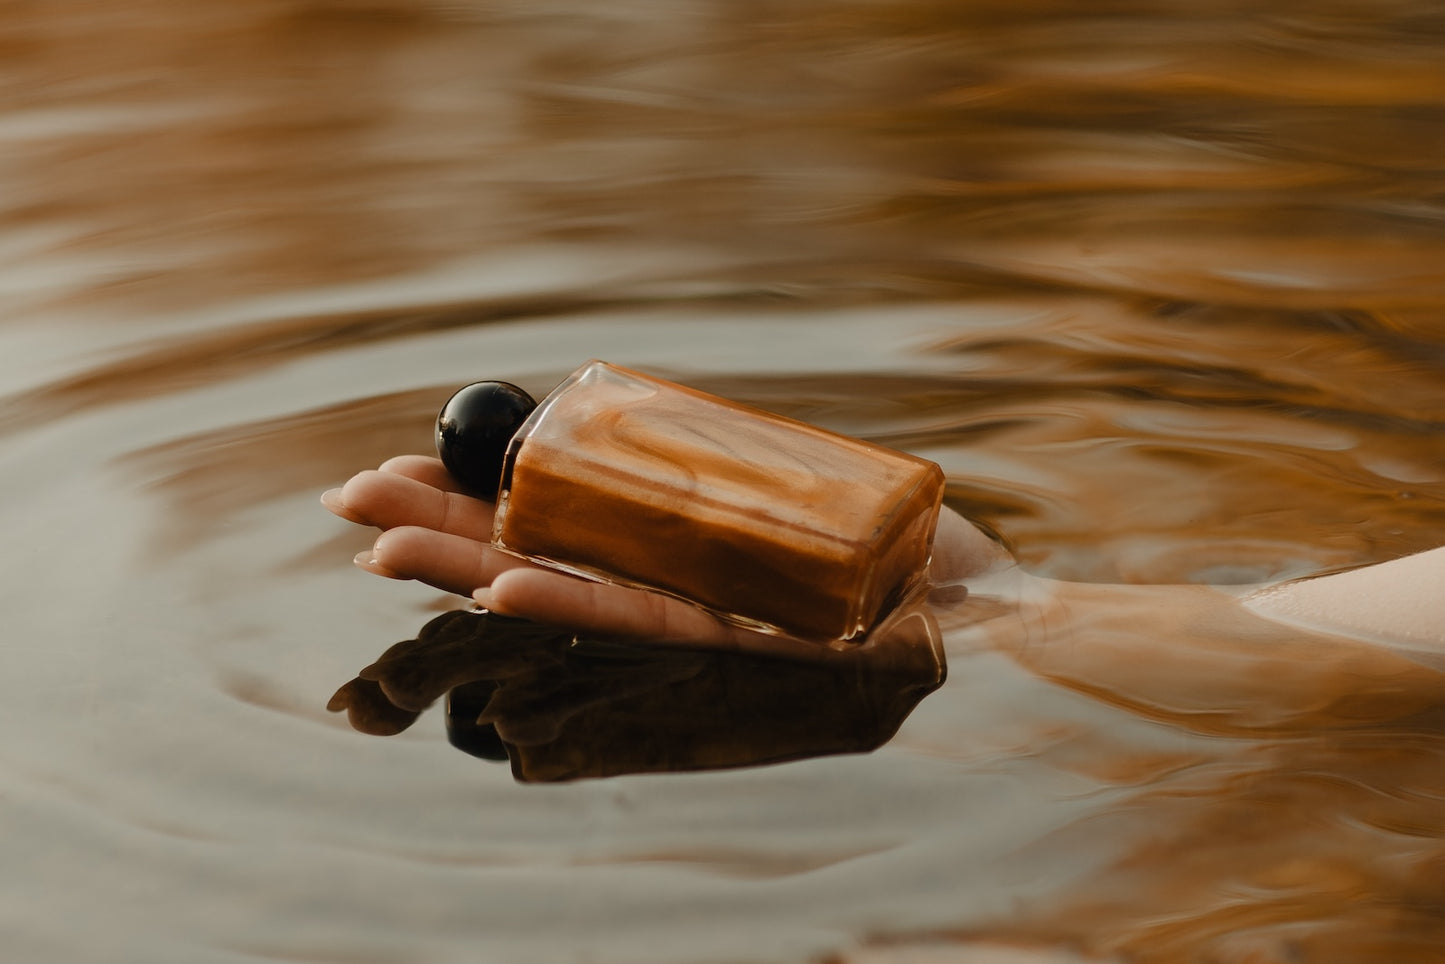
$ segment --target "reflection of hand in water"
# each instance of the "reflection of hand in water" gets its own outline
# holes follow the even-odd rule
[[[498,740],[508,748],[519,779],[550,780],[615,773],[736,766],[874,748],[890,737],[918,701],[942,681],[943,665],[935,624],[921,605],[904,605],[864,643],[841,653],[815,646],[801,662],[796,646],[722,622],[677,599],[588,581],[535,567],[490,547],[492,505],[463,493],[436,459],[401,456],[322,498],[331,512],[385,530],[359,564],[378,575],[418,580],[483,601],[493,613],[449,613],[430,622],[415,640],[399,643],[335,694],[330,707],[347,710],[356,728],[381,735],[401,731],[442,694],[450,693],[449,726],[452,741],[482,756],[497,756]],[[992,543],[956,516],[959,531],[943,539],[938,556],[955,571],[983,569],[1001,557]]]
[[[871,750],[887,740],[921,698],[941,683],[943,668],[935,624],[919,606],[902,609],[861,646],[801,662],[733,651],[689,650],[615,641],[575,640],[571,631],[482,612],[451,612],[434,619],[412,640],[397,644],[338,691],[329,708],[347,711],[355,728],[384,736],[401,731],[442,694],[448,694],[448,730],[453,743],[475,755],[511,759],[516,778],[528,781],[751,765],[825,754]]]

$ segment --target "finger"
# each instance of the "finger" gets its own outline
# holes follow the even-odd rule
[[[333,695],[326,708],[332,712],[346,711],[351,725],[358,731],[373,735],[386,736],[398,734],[408,728],[418,717],[419,713],[398,707],[391,703],[377,683],[356,678],[344,685]]]
[[[636,691],[651,688],[633,681],[630,689],[615,679],[563,678],[545,682],[533,681],[528,685],[509,684],[501,686],[477,718],[478,723],[494,725],[502,739],[517,746],[535,746],[555,741],[570,718],[594,706],[622,700]]]
[[[442,590],[468,596],[477,588],[490,585],[500,573],[530,564],[474,539],[414,526],[403,526],[386,531],[378,538],[371,551],[357,557],[358,565],[377,574],[397,578],[419,580]]]
[[[345,518],[386,529],[404,526],[417,526],[481,541],[490,541],[494,510],[490,504],[462,494],[446,491],[393,472],[370,470],[354,475],[334,497],[336,509],[328,502],[328,508]]]
[[[468,494],[466,488],[451,476],[439,458],[417,455],[402,455],[388,459],[380,465],[379,471],[403,476],[443,491]]]
[[[467,494],[463,486],[452,477],[438,458],[419,455],[401,455],[389,459],[382,463],[378,471],[405,477],[445,492]],[[324,506],[338,516],[352,522],[367,525],[371,523],[343,502],[342,486],[322,492],[321,501]]]
[[[575,628],[581,632],[642,638],[678,644],[725,648],[746,648],[747,642],[760,635],[727,624],[690,604],[669,596],[585,580],[533,567],[510,569],[494,576],[490,587],[473,593],[474,600],[499,613]]]
[[[663,691],[662,699],[653,699],[653,709],[665,711],[667,704],[666,691],[672,684],[697,676],[700,664],[695,657],[669,660],[654,659],[643,665],[631,664],[616,668],[596,667],[583,675],[538,677],[522,681],[509,681],[500,686],[476,719],[494,725],[505,740],[516,745],[535,745],[556,739],[564,725],[576,715],[597,706],[614,705],[651,691]]]
[[[556,674],[564,660],[570,634],[527,621],[507,619],[488,613],[453,611],[432,619],[413,639],[402,641],[388,648],[380,657],[357,674],[358,680],[376,682],[394,707],[420,712],[454,687],[485,680],[493,684],[519,675],[548,677]],[[477,706],[473,720],[482,709]]]
[[[324,491],[320,497],[321,504],[335,515],[351,522],[362,525],[370,525],[368,521],[345,504],[342,499],[342,488],[338,487]]]

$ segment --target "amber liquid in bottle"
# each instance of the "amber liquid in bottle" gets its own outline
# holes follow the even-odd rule
[[[498,547],[555,568],[592,578],[672,594],[737,624],[817,643],[839,645],[858,640],[924,576],[943,490],[943,473],[933,463],[595,360],[582,367],[544,399],[515,435],[507,454],[493,537]]]

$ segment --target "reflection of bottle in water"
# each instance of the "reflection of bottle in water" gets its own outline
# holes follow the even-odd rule
[[[518,430],[508,449],[498,500],[494,544],[540,563],[584,576],[670,593],[743,625],[824,643],[856,639],[923,577],[943,490],[942,471],[932,463],[595,360],[582,367],[544,399]]]

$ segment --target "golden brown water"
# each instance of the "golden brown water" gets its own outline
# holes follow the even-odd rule
[[[949,677],[881,751],[756,768],[527,786],[448,747],[435,713],[390,741],[360,737],[323,707],[338,683],[455,599],[359,575],[345,562],[368,542],[315,505],[318,491],[395,452],[427,450],[432,414],[457,383],[502,376],[540,394],[587,357],[601,357],[936,459],[950,476],[950,503],[1003,535],[1031,571],[1085,582],[1247,584],[1366,563],[1445,543],[1445,11],[1424,0],[1251,4],[1229,2],[622,4],[258,0],[0,3],[0,480],[7,663],[0,768],[6,961],[458,961],[777,962],[1032,961],[1368,962],[1445,960],[1445,748],[1436,671],[1415,661],[1330,663],[1316,640],[1260,635],[1261,657],[1231,660],[1181,608],[1082,609],[1093,637],[1159,660],[1055,666],[1024,647],[982,645],[963,619],[949,630]]]

